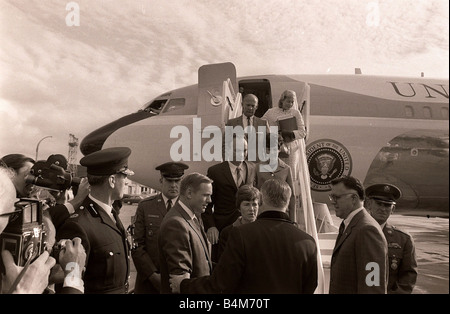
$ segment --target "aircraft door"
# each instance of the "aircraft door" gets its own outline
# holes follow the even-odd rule
[[[238,109],[236,98],[237,89],[236,70],[234,63],[229,63],[210,64],[201,66],[198,71],[198,109],[197,113],[198,117],[202,119],[202,125],[205,126],[212,125],[220,127],[222,130],[228,120],[230,114]]]
[[[272,98],[270,81],[267,79],[249,79],[245,80],[239,80],[239,91],[243,97],[248,94],[254,94],[258,99],[258,107],[255,113],[255,116],[261,118],[268,109],[272,107]]]

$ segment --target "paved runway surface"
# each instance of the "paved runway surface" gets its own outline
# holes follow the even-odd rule
[[[399,228],[405,230],[413,236],[416,246],[416,251],[419,273],[416,285],[413,294],[449,294],[449,218],[433,218],[396,215],[395,214],[390,217],[390,222]],[[125,227],[129,225],[131,220],[131,216],[135,214],[137,205],[128,205],[124,204],[120,214],[122,220]],[[134,265],[132,265],[130,287],[134,287],[136,272]],[[339,218],[333,216],[333,221],[340,222]]]

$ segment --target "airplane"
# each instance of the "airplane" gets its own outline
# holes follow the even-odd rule
[[[189,170],[206,174],[207,168],[220,161],[202,160],[202,151],[195,148],[202,147],[210,140],[204,133],[214,134],[218,127],[221,131],[228,119],[239,115],[239,103],[243,94],[252,93],[259,98],[259,106],[255,115],[260,117],[270,108],[277,105],[281,93],[287,89],[296,91],[299,105],[307,128],[306,153],[310,177],[311,194],[314,202],[326,204],[329,208],[333,208],[328,198],[331,180],[342,175],[351,175],[361,180],[365,186],[376,183],[390,183],[400,187],[403,196],[397,203],[396,212],[408,214],[449,217],[449,79],[364,75],[357,71],[352,75],[258,75],[237,78],[235,66],[230,62],[205,65],[199,68],[198,83],[166,92],[147,102],[137,111],[122,117],[88,134],[80,143],[80,150],[85,155],[106,147],[125,146],[132,148],[128,166],[136,173],[131,179],[156,190],[160,189],[159,174],[155,167],[172,159],[171,150],[180,140],[173,127],[180,126],[191,133],[191,139],[182,139],[188,146],[187,160],[181,160],[189,165]]]

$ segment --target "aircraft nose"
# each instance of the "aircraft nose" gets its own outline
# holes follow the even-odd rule
[[[156,115],[156,114],[152,112],[142,111],[138,111],[138,112],[127,115],[104,126],[92,132],[85,137],[82,141],[80,145],[80,151],[85,155],[89,154],[102,149],[103,145],[109,136],[119,129],[125,126],[129,125],[133,123]]]
[[[104,143],[108,137],[113,132],[108,132],[105,130],[99,129],[97,130],[92,132],[85,137],[82,141],[80,145],[80,150],[84,156],[92,153],[101,149]]]

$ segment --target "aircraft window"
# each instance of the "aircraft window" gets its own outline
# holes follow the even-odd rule
[[[449,109],[445,107],[442,107],[441,110],[441,114],[444,119],[449,119]]]
[[[156,100],[152,101],[150,105],[144,106],[144,111],[153,112],[158,113],[159,114],[167,101],[167,99],[158,99]]]
[[[405,106],[405,113],[407,118],[411,118],[414,117],[414,110],[412,106]]]
[[[426,105],[423,109],[424,113],[424,117],[427,118],[432,118],[432,115],[431,108],[427,106]]]
[[[163,112],[165,113],[180,109],[181,108],[185,106],[185,99],[183,98],[176,98],[170,100],[165,107]]]

